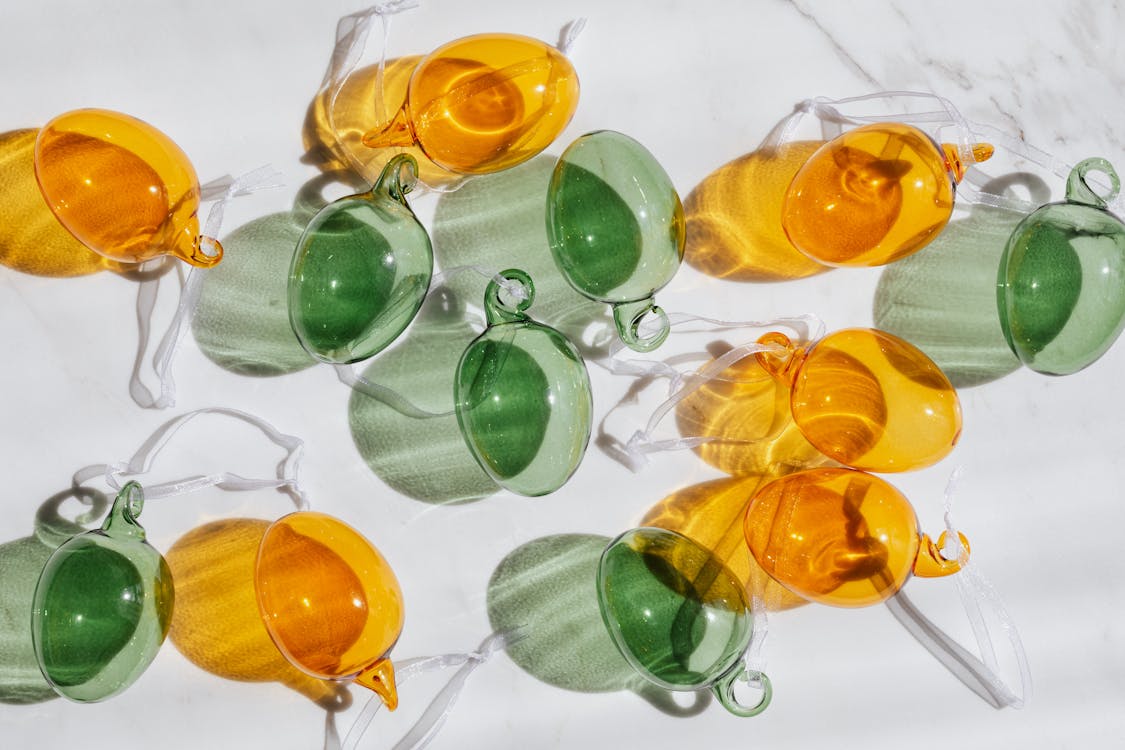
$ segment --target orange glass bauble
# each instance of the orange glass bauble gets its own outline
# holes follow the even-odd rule
[[[510,34],[482,34],[449,42],[425,57],[412,73],[404,104],[392,121],[363,135],[363,144],[372,148],[419,146],[431,161],[444,169],[461,174],[481,174],[499,171],[527,161],[553,142],[570,121],[578,104],[579,84],[575,70],[564,54],[554,47],[536,39]]]
[[[396,578],[389,564],[363,536],[342,522],[325,514],[303,511],[285,516],[270,526],[260,543],[255,573],[255,584],[260,612],[272,640],[291,663],[309,674],[324,679],[354,681],[376,692],[391,711],[398,705],[393,666],[387,655],[401,633],[404,618],[403,597]]]
[[[882,602],[900,589],[912,573],[924,577],[944,576],[960,571],[961,562],[944,558],[941,553],[947,538],[944,532],[935,544],[928,536],[919,534],[916,516],[910,502],[896,489],[876,476],[845,468],[818,468],[794,473],[770,482],[756,493],[745,515],[744,530],[746,541],[755,560],[773,579],[792,592],[811,601],[843,607],[860,607]],[[967,553],[967,540],[960,535],[962,545]]]
[[[793,245],[812,260],[831,266],[879,266],[896,260],[922,249],[943,229],[952,212],[956,184],[963,178],[965,168],[956,145],[937,145],[926,133],[912,126],[899,123],[878,123],[849,130],[819,148],[792,179],[782,207],[782,226]],[[987,144],[975,144],[971,150],[974,162],[988,159],[994,150]]]
[[[811,444],[828,457],[849,467],[880,472],[899,472],[925,467],[942,459],[952,450],[960,435],[962,425],[959,398],[948,378],[923,352],[902,339],[877,329],[855,328],[833,332],[811,346],[794,344],[786,335],[777,332],[767,333],[758,342],[775,347],[755,355],[764,369],[790,388],[790,404],[795,423]]]
[[[35,147],[35,174],[44,199],[60,223],[84,245],[106,257],[124,263],[139,263],[168,253],[198,267],[211,267],[221,260],[222,248],[216,240],[201,236],[197,216],[201,190],[193,167],[184,152],[161,131],[131,116],[105,110],[87,109],[69,112],[55,118],[40,130]]]

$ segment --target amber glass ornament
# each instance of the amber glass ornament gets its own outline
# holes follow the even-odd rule
[[[460,174],[486,174],[511,167],[530,159],[552,143],[569,122],[577,106],[580,85],[572,64],[558,49],[533,38],[508,34],[484,34],[458,39],[439,48],[422,60],[412,73],[405,103],[391,121],[363,135],[363,144],[372,148],[419,146],[436,165]]]
[[[791,591],[811,601],[842,607],[860,607],[882,602],[900,589],[912,573],[924,577],[946,576],[960,570],[961,562],[941,556],[948,536],[944,531],[936,543],[920,532],[912,505],[897,489],[875,476],[847,468],[819,468],[790,474],[765,485],[753,497],[744,520],[745,539],[755,560],[772,578]],[[966,555],[968,550],[967,539],[958,535]]]
[[[925,467],[943,459],[955,445],[961,433],[961,412],[958,395],[946,376],[923,352],[902,339],[876,329],[856,328],[833,332],[810,347],[793,343],[787,336],[776,331],[763,336],[758,341],[773,348],[756,355],[761,366],[790,388],[790,404],[795,422],[810,443],[822,453],[844,465],[877,472],[899,472]]]
[[[878,123],[855,128],[826,143],[814,153],[792,179],[782,207],[782,225],[793,246],[816,262],[834,266],[882,266],[922,249],[940,232],[951,216],[956,184],[963,178],[966,167],[956,146],[936,144],[924,131],[901,123]],[[988,159],[994,151],[989,144],[974,144],[971,156],[976,163]]]
[[[97,109],[71,111],[52,119],[38,134],[35,150],[35,174],[46,202],[62,225],[87,247],[111,259],[125,263],[139,263],[168,253],[198,267],[211,267],[221,260],[222,248],[216,239],[201,236],[197,216],[201,190],[193,167],[184,152],[163,133],[145,122],[123,114]]]
[[[316,678],[355,682],[377,693],[392,711],[398,703],[393,667],[387,655],[400,635],[404,618],[403,597],[393,570],[379,552],[359,533],[334,517],[302,510],[279,519],[267,531],[260,542],[255,571],[255,587],[260,611],[271,639],[293,665]]]

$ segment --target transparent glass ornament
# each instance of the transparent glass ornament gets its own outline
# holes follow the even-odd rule
[[[138,119],[108,110],[86,109],[65,113],[48,122],[40,131],[35,146],[35,174],[45,200],[62,225],[87,247],[110,259],[126,263],[138,263],[167,254],[203,268],[219,263],[223,249],[216,239],[201,236],[197,217],[201,190],[193,167],[183,151],[161,131]]]
[[[898,591],[912,574],[927,577],[946,576],[960,571],[961,563],[942,556],[947,537],[944,531],[936,543],[920,532],[912,505],[897,489],[874,475],[846,468],[817,468],[793,473],[772,481],[758,490],[746,511],[744,526],[745,539],[755,560],[778,583],[807,600],[842,607],[861,607],[882,602]],[[962,547],[968,554],[968,541],[959,534]]]
[[[861,126],[846,132],[820,147],[797,172],[788,188],[782,209],[782,226],[793,245],[812,260],[831,266],[875,266],[887,264],[922,249],[941,231],[951,216],[956,185],[966,173],[957,146],[935,143],[925,132],[903,123],[880,123]],[[972,157],[977,163],[990,158],[994,150],[990,144],[973,144]]]
[[[618,537],[604,551],[598,567],[598,593],[603,619],[614,641],[626,660],[646,679],[668,690],[689,691],[710,688],[726,709],[740,716],[753,716],[766,709],[773,694],[768,677],[758,672],[748,673],[742,661],[753,633],[752,618],[742,582],[708,550],[677,532],[657,528],[635,528]],[[741,678],[759,680],[763,692],[757,705],[741,704],[733,695],[734,683]]]
[[[1046,204],[1025,218],[1013,231],[1000,262],[997,281],[997,300],[1002,330],[1012,351],[1030,368],[1043,374],[1062,375],[1074,373],[1092,364],[1112,346],[1125,327],[1125,224],[1106,208],[1120,190],[1120,179],[1111,165],[1104,159],[1092,158],[1079,163],[1069,175],[1065,202]],[[1111,180],[1110,193],[1101,197],[1085,180],[1090,171],[1105,173]]]
[[[287,515],[272,524],[260,541],[255,569],[255,588],[260,612],[271,639],[290,663],[313,677],[342,681],[353,681],[377,693],[390,710],[396,709],[398,701],[393,665],[387,655],[400,635],[404,619],[403,597],[393,570],[376,548],[358,532],[332,516],[309,511],[301,511]]]
[[[795,344],[781,332],[771,332],[761,337],[758,342],[778,348],[755,355],[764,369],[790,388],[790,404],[795,422],[810,443],[826,456],[850,467],[879,472],[901,472],[929,466],[947,456],[960,437],[962,421],[959,397],[947,377],[924,353],[902,339],[876,329],[854,328],[833,332],[811,346]]]
[[[433,252],[429,237],[405,200],[418,171],[415,160],[407,155],[398,155],[389,162],[371,191],[339,199],[322,208],[308,224],[298,243],[290,269],[288,288],[289,321],[301,345],[314,357],[327,363],[344,364],[364,360],[383,350],[403,332],[417,313],[429,288],[433,267]]]
[[[566,337],[553,328],[536,322],[524,314],[534,300],[534,287],[528,274],[512,268],[499,275],[521,284],[527,296],[513,301],[495,279],[486,288],[484,304],[489,327],[467,347],[458,365],[454,392],[456,416],[466,443],[486,473],[501,486],[523,496],[545,495],[561,487],[578,467],[584,455],[591,433],[592,399],[589,376],[580,353]]]
[[[145,541],[145,531],[137,521],[144,504],[143,490],[137,482],[128,482],[119,493],[101,529],[76,535],[60,546],[47,561],[35,590],[31,624],[35,653],[44,676],[58,694],[78,702],[94,702],[116,695],[134,683],[154,659],[169,630],[174,602],[172,575],[163,557]]]
[[[508,34],[483,34],[450,41],[421,60],[411,75],[405,103],[391,121],[364,134],[363,144],[378,149],[417,145],[437,166],[461,174],[482,174],[503,170],[528,160],[551,144],[572,118],[579,96],[579,80],[569,60],[557,48],[530,37]]]
[[[635,140],[615,131],[597,131],[580,137],[566,149],[555,166],[547,197],[547,226],[552,253],[558,269],[576,291],[593,300],[613,304],[614,318],[621,339],[632,349],[648,352],[661,344],[668,335],[667,316],[654,304],[653,295],[671,281],[684,258],[685,224],[682,203],[668,175],[650,153]],[[643,318],[652,313],[664,322],[659,332],[643,338],[638,330]]]

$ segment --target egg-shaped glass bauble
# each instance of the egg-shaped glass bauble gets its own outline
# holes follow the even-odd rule
[[[454,393],[456,414],[464,439],[479,464],[498,485],[521,495],[538,496],[552,492],[562,486],[579,466],[589,441],[592,415],[592,397],[588,372],[580,353],[563,334],[551,327],[535,322],[525,314],[535,295],[531,279],[522,271],[511,269],[500,274],[524,289],[523,299],[515,300],[493,279],[485,292],[485,308],[489,327],[466,348],[457,367]]]
[[[1005,248],[998,270],[997,301],[1002,329],[1011,349],[1027,367],[1044,374],[1063,375],[1081,370],[1101,357],[1111,347],[1125,327],[1125,224],[1105,207],[1119,193],[1120,181],[1112,166],[1103,159],[1087,159],[1071,170],[1064,202],[1042,206],[1016,226]],[[1104,172],[1111,181],[1110,194],[1100,196],[1086,180],[1088,172]]]
[[[326,363],[343,364],[364,360],[383,350],[405,330],[419,309],[429,288],[433,267],[433,254],[429,236],[405,200],[416,174],[416,162],[409,155],[400,155],[388,162],[380,178],[370,191],[336,200],[319,211],[308,224],[297,245],[290,267],[288,286],[289,321],[299,341],[312,356]]]
[[[145,532],[137,520],[144,504],[143,489],[131,481],[119,493],[102,528],[77,535],[62,544],[48,559],[35,590],[31,626],[32,637],[37,660],[46,680],[60,695],[78,702],[94,702],[113,696],[133,684],[155,658],[167,634],[174,605],[174,591],[171,573],[163,557],[145,541]]]
[[[553,171],[547,198],[547,228],[554,260],[560,271],[574,289],[588,298],[613,304],[616,326],[623,341],[634,350],[647,351],[661,344],[668,334],[667,320],[660,308],[654,306],[653,295],[672,280],[684,256],[685,224],[682,203],[668,175],[650,153],[635,140],[615,131],[598,131],[581,136],[564,151]],[[651,312],[661,317],[664,325],[655,335],[642,337],[638,330],[642,319]]]
[[[527,161],[552,143],[570,121],[578,103],[579,85],[575,70],[564,54],[555,47],[530,37],[508,34],[482,34],[452,41],[427,55],[412,72],[405,103],[390,122],[363,135],[363,145],[374,148],[418,145],[435,164],[450,171],[462,174],[483,174],[499,171]]]

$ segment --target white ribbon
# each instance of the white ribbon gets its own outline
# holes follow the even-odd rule
[[[945,559],[958,559],[962,567],[954,577],[963,608],[972,627],[980,656],[974,656],[922,614],[901,590],[885,604],[903,626],[966,686],[995,708],[1022,708],[1032,694],[1032,679],[1026,653],[1014,622],[994,588],[979,571],[977,564],[970,562],[968,551],[962,548],[951,514],[953,493],[963,471],[959,466],[951,476],[946,489],[944,504],[947,531],[946,549],[941,552]],[[985,608],[990,611],[1008,638],[1020,675],[1020,691],[1018,695],[1000,676],[996,652],[984,615]]]
[[[139,282],[136,308],[138,320],[138,348],[129,384],[130,395],[141,408],[165,409],[174,405],[176,395],[175,384],[172,374],[172,364],[197,308],[203,280],[203,270],[193,267],[182,285],[179,303],[175,314],[154,355],[153,369],[160,382],[160,394],[157,398],[141,380],[140,375],[151,332],[151,318],[158,292],[161,274],[155,273]],[[201,187],[201,195],[218,196],[210,210],[202,234],[206,238],[216,238],[219,234],[227,203],[234,198],[280,186],[280,174],[269,166],[264,166],[233,179],[227,176]],[[180,274],[179,261],[170,261],[176,263],[176,273]]]
[[[213,407],[189,412],[166,422],[145,441],[129,460],[115,463],[90,465],[75,472],[72,482],[76,487],[100,475],[112,489],[120,490],[129,479],[146,474],[159,454],[183,425],[201,415],[215,414],[240,420],[258,428],[272,442],[285,449],[287,455],[277,463],[275,478],[248,478],[229,472],[192,476],[169,482],[144,486],[146,499],[170,497],[213,486],[232,491],[244,491],[275,488],[289,495],[299,511],[310,507],[307,498],[300,488],[298,476],[303,452],[303,441],[295,436],[282,433],[264,420],[252,414],[231,408]]]

